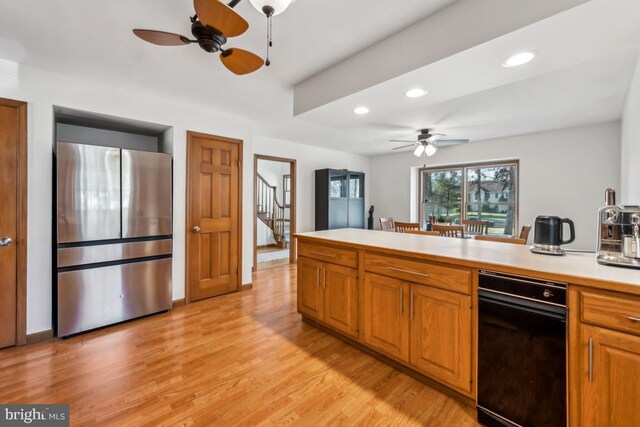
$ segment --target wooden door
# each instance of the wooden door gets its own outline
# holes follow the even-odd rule
[[[410,362],[413,367],[427,375],[466,392],[471,392],[472,340],[471,325],[472,321],[471,300],[469,296],[421,285],[412,285],[410,298],[411,314],[411,353]]]
[[[20,118],[18,109],[10,106],[0,105],[0,240],[0,348],[15,345],[17,341],[17,270],[18,210],[18,174]]]
[[[332,264],[325,263],[324,268],[324,322],[329,326],[348,335],[358,337],[358,315],[357,270]]]
[[[303,257],[299,257],[297,267],[297,307],[300,314],[307,316],[316,320],[322,321],[324,312],[324,290],[323,286],[324,280],[324,266],[322,262]]]
[[[601,426],[634,427],[639,425],[640,419],[640,337],[599,328],[595,327],[581,326],[582,347],[582,373],[581,377],[582,405],[582,426]],[[589,342],[590,338],[592,343],[591,364],[590,359]],[[590,365],[592,370],[590,378],[589,371]]]
[[[193,301],[239,290],[241,238],[239,226],[241,220],[239,204],[241,200],[240,171],[240,155],[241,149],[239,141],[199,134],[189,133],[188,142],[188,168],[189,172],[188,207],[188,272],[189,300]]]
[[[380,351],[403,361],[409,361],[409,291],[410,287],[408,283],[388,277],[367,273],[364,278],[363,295],[363,339],[365,343]]]

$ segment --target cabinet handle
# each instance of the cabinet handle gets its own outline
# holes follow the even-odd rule
[[[427,278],[431,276],[428,274],[412,271],[398,268],[394,267],[387,266],[386,268],[389,270],[399,272],[415,275]]]
[[[309,251],[309,253],[313,254],[327,257],[332,258],[336,258],[337,256],[338,255],[332,254],[328,254],[320,252],[314,251]]]
[[[593,382],[593,338],[590,337],[588,341],[588,376],[589,382]]]
[[[323,284],[323,288],[326,289],[326,269],[323,269],[323,273],[322,275],[323,279],[322,280]]]
[[[414,309],[414,292],[412,289],[410,292],[410,318],[413,320],[415,316]]]
[[[640,317],[629,316],[628,319],[633,322],[640,322]]]
[[[400,315],[404,314],[403,313],[403,288],[400,288]]]

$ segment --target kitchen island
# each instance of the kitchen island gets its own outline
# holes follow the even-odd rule
[[[478,275],[483,270],[567,284],[568,333],[567,358],[569,415],[570,425],[630,425],[640,418],[640,303],[640,271],[599,265],[594,254],[572,253],[559,257],[532,254],[527,246],[491,242],[354,229],[344,229],[296,234],[298,245],[298,310],[305,321],[330,330],[347,340],[446,387],[470,403],[475,402],[477,391]]]

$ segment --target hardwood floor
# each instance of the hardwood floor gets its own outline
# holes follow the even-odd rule
[[[476,426],[475,411],[344,343],[302,322],[296,311],[295,265],[255,272],[252,290],[196,302],[165,313],[71,338],[0,351],[0,403],[70,403],[72,425],[149,425],[244,426],[267,425],[377,425]]]
[[[281,267],[289,264],[290,262],[289,258],[284,258],[286,259],[280,259],[271,261],[259,262],[257,265],[257,270],[262,270],[269,269],[277,267]]]

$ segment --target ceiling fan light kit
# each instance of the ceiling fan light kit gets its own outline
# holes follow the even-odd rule
[[[250,0],[250,2],[256,10],[263,13],[267,16],[276,16],[284,12],[295,0]]]
[[[250,0],[250,2],[257,11],[265,15],[267,19],[267,48],[265,65],[270,66],[271,62],[269,57],[270,49],[273,45],[272,36],[272,18],[284,12],[295,0]]]
[[[429,157],[433,156],[441,146],[463,144],[470,142],[468,139],[441,139],[447,135],[439,133],[433,133],[433,129],[419,129],[417,138],[413,141],[409,140],[390,140],[390,142],[400,142],[411,143],[409,144],[393,148],[392,150],[396,150],[405,149],[411,147],[415,147],[413,154],[417,157],[421,157],[423,154]]]

